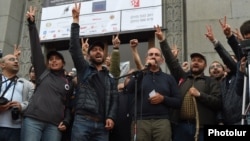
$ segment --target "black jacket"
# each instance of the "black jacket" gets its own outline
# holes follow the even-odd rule
[[[215,49],[219,55],[223,62],[231,71],[228,73],[226,77],[221,80],[221,85],[222,105],[222,109],[218,117],[219,117],[219,121],[222,122],[227,125],[238,123],[242,120],[241,119],[242,98],[237,94],[241,92],[237,89],[236,76],[237,68],[237,64],[232,58],[228,52],[219,41],[215,44]],[[233,47],[232,45],[237,45],[235,42],[234,44],[230,44],[230,45],[233,50],[236,49],[234,52],[235,53],[237,58],[239,57],[237,47]],[[228,39],[233,41],[233,37],[231,37]]]
[[[69,51],[72,57],[73,61],[78,73],[77,74],[77,78],[78,82],[76,90],[76,97],[75,110],[76,114],[90,114],[94,116],[99,115],[101,102],[96,89],[95,88],[93,84],[96,82],[97,83],[96,77],[99,73],[96,68],[92,65],[90,65],[88,61],[84,59],[79,41],[79,24],[73,23],[72,23],[71,27],[71,31],[70,46]],[[111,119],[115,120],[117,114],[118,102],[118,96],[117,85],[114,80],[110,77],[109,72],[104,66],[102,70],[105,75],[103,75],[103,88],[105,91],[103,92],[105,104],[103,107],[104,107],[104,117],[100,117],[103,119],[111,118]]]
[[[57,125],[63,121],[67,123],[65,125],[70,123],[71,117],[71,110],[69,106],[71,94],[72,95],[74,89],[66,90],[64,85],[71,85],[64,74],[64,69],[58,71],[54,71],[48,70],[44,62],[44,56],[41,49],[40,41],[36,27],[35,23],[29,22],[30,46],[31,44],[32,61],[34,68],[36,76],[36,84],[42,74],[45,74],[41,81],[37,85],[34,93],[31,99],[31,101],[24,115],[25,116],[30,117]]]

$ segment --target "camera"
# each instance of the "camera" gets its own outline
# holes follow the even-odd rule
[[[4,97],[0,97],[0,105],[4,105],[8,103],[10,101],[8,99]]]
[[[247,56],[249,51],[250,51],[250,40],[248,39],[246,40],[244,40],[240,42],[240,45],[242,53],[244,56]]]
[[[11,110],[11,112],[12,120],[16,120],[19,119],[19,115],[20,113],[18,108],[17,107],[13,107]]]

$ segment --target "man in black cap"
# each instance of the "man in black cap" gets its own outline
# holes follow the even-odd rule
[[[199,75],[203,73],[204,73],[204,71],[207,65],[205,56],[204,56],[200,53],[193,53],[190,55],[191,61],[191,68],[190,66],[191,72],[192,74]],[[193,63],[196,62],[198,63]]]
[[[93,50],[96,46],[100,47],[104,52],[104,43],[100,42],[101,41],[97,41],[95,42],[89,47],[87,53],[88,51],[88,55],[92,49]]]
[[[109,72],[106,67],[102,66],[105,60],[104,53],[104,44],[100,42],[95,42],[88,48],[88,52],[89,62],[82,56],[81,46],[79,42],[79,27],[80,4],[75,4],[75,6],[72,10],[73,23],[71,25],[71,29],[70,46],[69,51],[72,57],[75,67],[77,70],[77,86],[76,95],[75,112],[74,121],[72,129],[71,140],[76,141],[88,141],[92,140],[99,141],[108,141],[109,132],[114,126],[114,122],[116,118],[117,114],[118,102],[118,96],[117,85],[114,80],[114,79],[110,77]]]
[[[217,124],[216,117],[217,112],[221,109],[221,99],[220,86],[218,82],[214,79],[210,77],[204,75],[204,69],[206,68],[207,64],[205,56],[199,53],[195,53],[191,54],[190,72],[184,72],[177,60],[173,55],[167,41],[163,35],[161,28],[157,25],[155,34],[160,42],[160,46],[164,56],[167,64],[171,73],[175,78],[175,80],[179,83],[179,87],[181,92],[182,99],[183,99],[181,108],[174,111],[172,117],[173,123],[178,123],[173,125],[173,141],[194,141],[195,136],[195,140],[204,141],[204,133],[203,129],[204,125],[213,125]]]
[[[195,57],[198,57],[204,60],[205,62],[206,63],[207,63],[206,60],[205,56],[200,53],[192,53],[190,56],[191,59]]]

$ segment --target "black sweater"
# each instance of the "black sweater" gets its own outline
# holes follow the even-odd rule
[[[181,101],[180,92],[178,88],[178,86],[174,78],[170,75],[165,73],[160,70],[161,71],[155,72],[153,72],[149,71],[144,74],[143,73],[139,73],[138,80],[138,89],[136,93],[138,95],[137,104],[137,111],[138,117],[142,118],[143,119],[161,119],[165,118],[169,119],[170,116],[169,113],[172,108],[179,108],[181,105]],[[149,97],[149,93],[154,90],[164,96],[164,100],[162,103],[154,105],[150,103],[148,99]],[[127,86],[129,93],[134,93],[135,89],[135,78],[132,78]]]

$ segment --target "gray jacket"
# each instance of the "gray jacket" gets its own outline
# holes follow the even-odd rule
[[[18,80],[16,81],[23,83],[22,99],[21,106],[22,113],[26,110],[29,103],[29,101],[34,91],[34,85],[33,83],[29,81],[24,78],[18,78]]]

